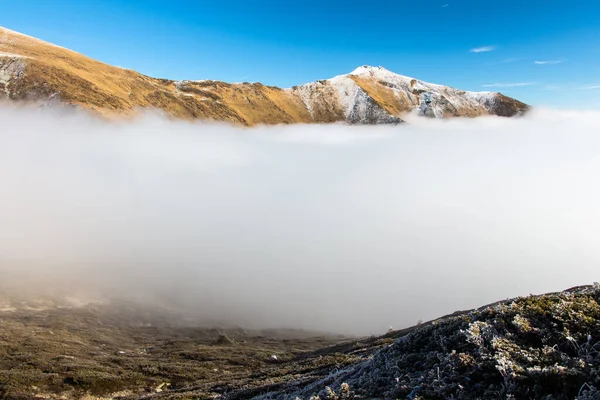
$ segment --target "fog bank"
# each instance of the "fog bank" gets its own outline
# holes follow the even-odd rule
[[[411,119],[404,126],[297,125],[243,129],[220,124],[173,122],[152,114],[127,124],[102,122],[82,115],[62,115],[56,111],[15,109],[0,107],[0,269],[5,287],[15,273],[50,280],[55,284],[137,299],[150,299],[189,309],[201,315],[251,327],[297,327],[363,334],[384,332],[390,325],[399,328],[448,313],[519,295],[554,291],[599,280],[600,238],[600,113],[539,110],[521,119],[495,118],[440,120]]]

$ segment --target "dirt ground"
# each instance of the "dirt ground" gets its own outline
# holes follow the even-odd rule
[[[354,338],[324,333],[287,329],[255,330],[204,324],[174,310],[122,301],[79,303],[67,297],[29,297],[0,295],[0,399],[183,399],[262,400],[315,399],[332,400],[400,398],[435,400],[452,398],[469,399],[509,399],[598,400],[600,396],[600,285],[574,287],[563,292],[506,300],[471,310],[462,311],[378,337]]]
[[[359,361],[365,354],[355,351],[361,343],[343,336],[297,330],[275,330],[253,331],[232,327],[203,327],[199,321],[192,321],[171,311],[124,302],[91,303],[83,306],[47,299],[6,301],[6,296],[4,303],[0,303],[0,398],[20,399],[41,398],[129,398],[150,397],[213,398],[217,397],[248,398],[284,382],[297,379],[312,381],[326,375],[330,370]],[[371,352],[377,345],[372,345],[366,352]]]

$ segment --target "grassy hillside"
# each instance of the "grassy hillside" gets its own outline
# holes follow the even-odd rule
[[[23,73],[4,87],[11,100],[32,100],[56,96],[63,102],[88,109],[106,116],[114,116],[118,114],[131,115],[141,108],[158,108],[168,115],[179,118],[194,118],[211,119],[242,124],[309,122],[310,116],[297,99],[279,89],[256,84],[229,84],[213,81],[177,83],[171,80],[151,78],[134,71],[111,66],[94,60],[75,52],[11,31],[0,29],[0,63],[20,65]]]
[[[216,81],[177,81],[153,78],[134,71],[105,64],[73,51],[0,27],[0,96],[13,101],[41,102],[45,104],[64,104],[93,112],[107,118],[131,117],[143,109],[157,109],[173,118],[217,120],[248,126],[258,124],[320,123],[342,122],[359,123],[398,123],[404,115],[420,105],[420,95],[411,89],[392,90],[389,83],[374,78],[352,77],[355,85],[361,89],[360,96],[344,100],[341,93],[326,80],[322,84],[283,89],[255,83],[240,83],[232,84]],[[444,108],[444,116],[476,116],[485,114],[516,115],[528,106],[515,100],[491,93],[489,104],[461,100],[455,96],[458,106],[448,103]]]

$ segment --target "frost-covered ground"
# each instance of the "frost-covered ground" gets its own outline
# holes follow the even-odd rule
[[[64,297],[38,291],[0,292],[0,397],[12,399],[44,398],[49,399],[173,399],[206,398],[226,400],[321,399],[497,399],[598,400],[600,357],[600,285],[575,288],[561,293],[519,298],[452,315],[384,335],[353,339],[311,331],[278,329],[253,331],[193,318],[176,310],[119,300],[103,301],[87,298]]]
[[[329,376],[307,385],[290,385],[273,392],[260,395],[259,399],[282,399],[307,398],[318,395],[323,399],[351,398],[424,399],[555,399],[600,399],[600,284],[595,286],[579,287],[560,293],[514,299],[424,324],[397,339],[381,350],[356,365],[333,369]]]

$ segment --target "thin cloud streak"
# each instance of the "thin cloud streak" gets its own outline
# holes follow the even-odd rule
[[[474,48],[470,50],[470,52],[475,53],[489,52],[495,50],[495,46],[484,46],[482,47]]]
[[[534,61],[534,64],[539,65],[554,65],[563,63],[566,60],[555,60],[537,61],[538,60]]]

